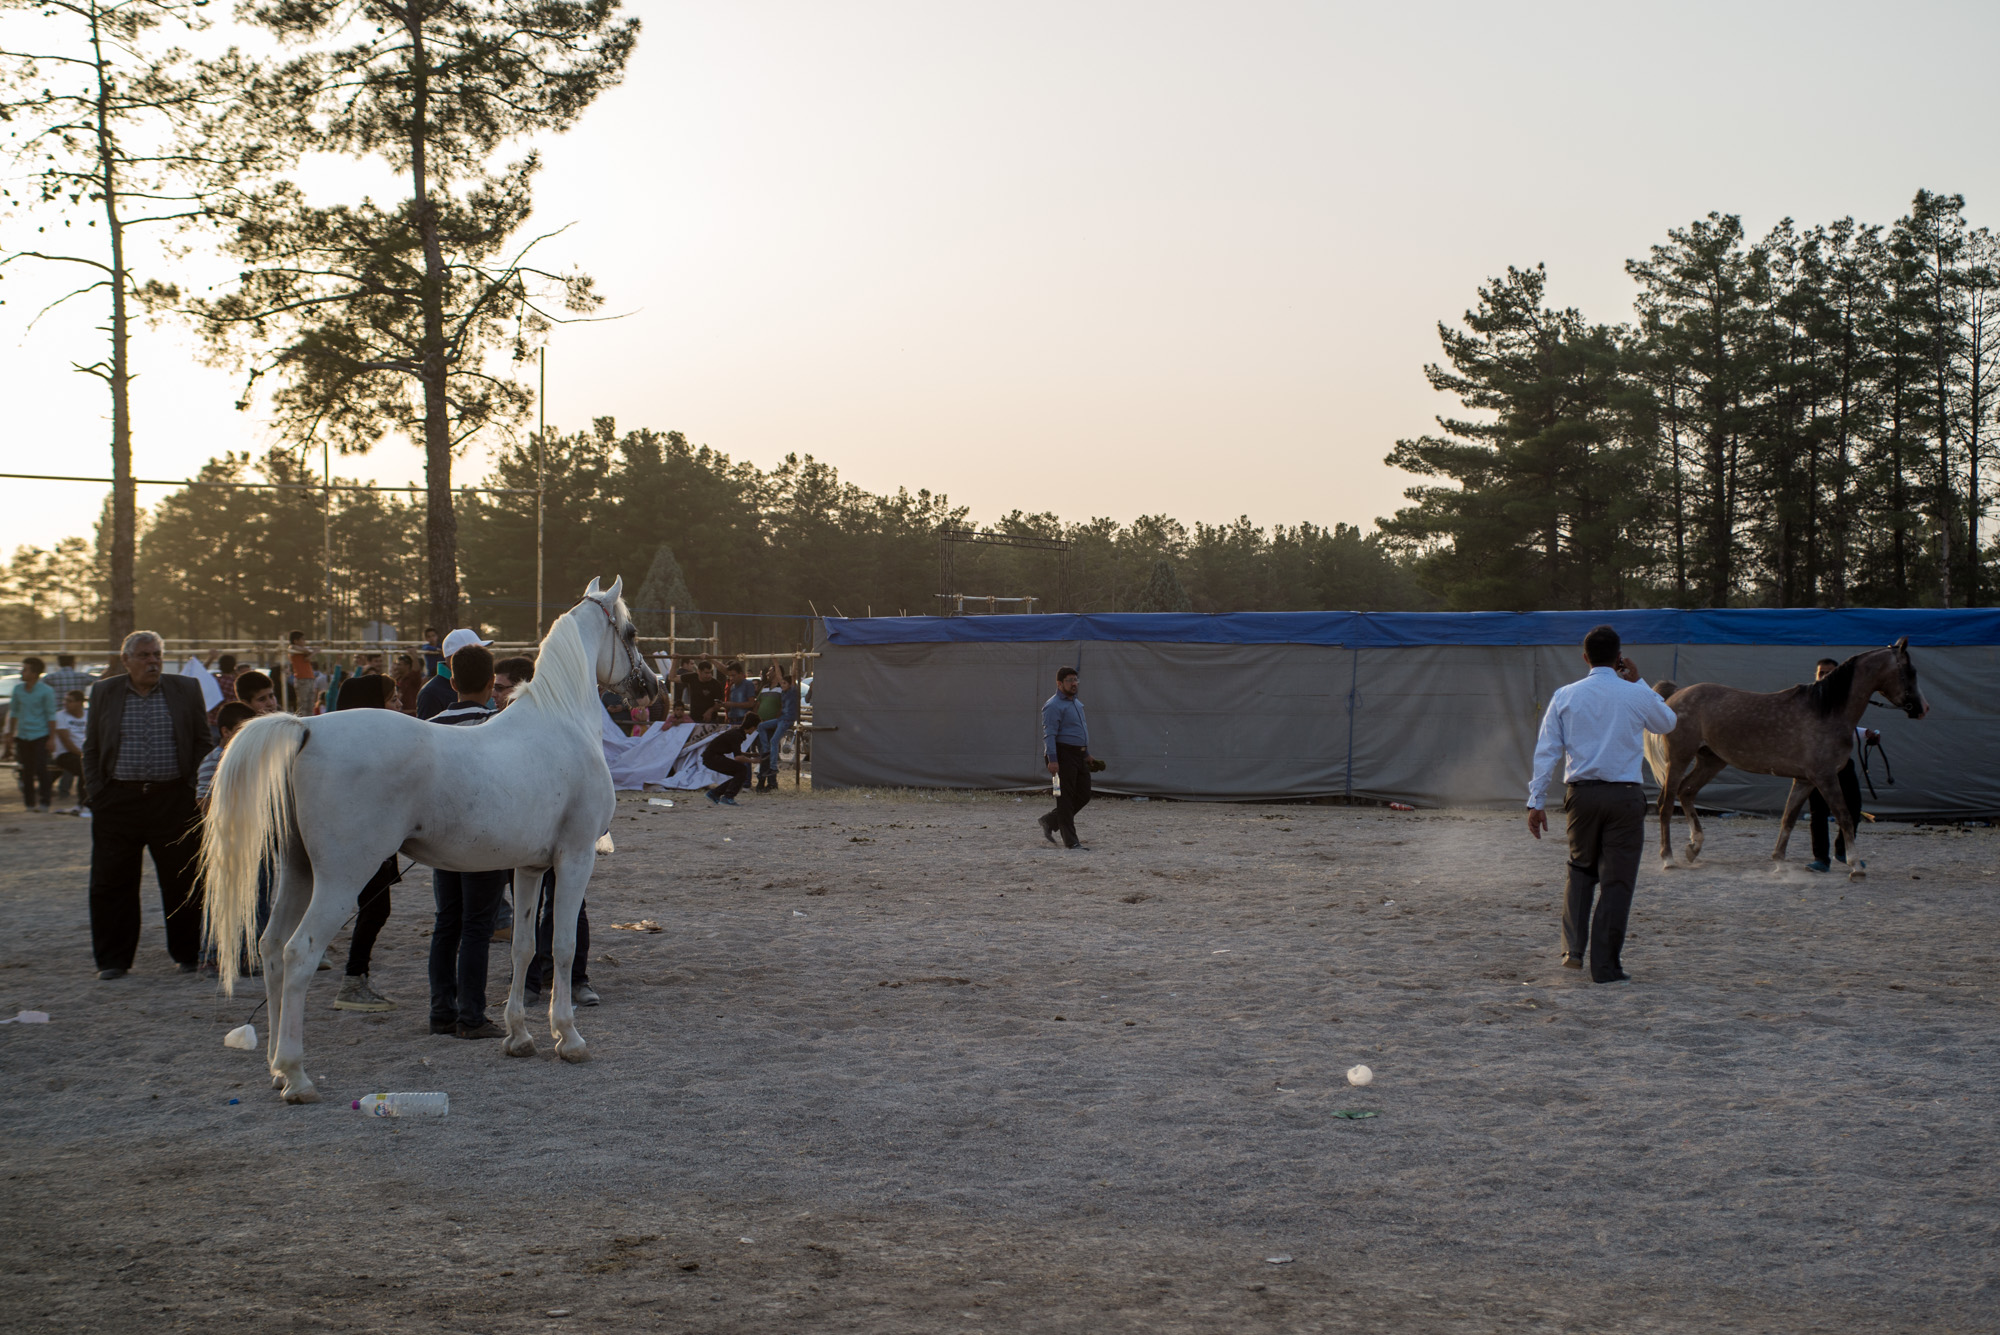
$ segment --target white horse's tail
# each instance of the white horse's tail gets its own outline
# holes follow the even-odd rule
[[[224,992],[231,995],[241,959],[254,959],[257,948],[257,905],[260,868],[268,863],[276,875],[278,855],[289,836],[292,817],[292,765],[307,736],[305,721],[281,712],[249,721],[236,732],[213,778],[200,855],[200,870],[205,881],[204,936],[215,955]]]

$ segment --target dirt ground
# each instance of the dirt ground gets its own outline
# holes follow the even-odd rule
[[[376,959],[376,984],[402,1006],[385,1017],[331,1011],[338,971],[319,974],[309,1001],[308,1066],[328,1101],[288,1108],[267,1088],[260,1057],[221,1046],[262,995],[254,980],[234,1000],[170,969],[153,892],[138,971],[119,983],[94,979],[84,902],[89,829],[78,820],[0,814],[0,1014],[45,1009],[52,1023],[0,1027],[1,1207],[11,1256],[0,1270],[0,1325],[9,1330],[660,1331],[1988,1331],[1996,1329],[1999,831],[1869,827],[1866,883],[1826,877],[1768,869],[1771,821],[1714,821],[1703,869],[1642,872],[1624,987],[1594,988],[1557,964],[1562,851],[1509,814],[1099,801],[1081,821],[1092,851],[1066,854],[1037,837],[1039,802],[996,796],[791,791],[731,809],[627,796],[590,893],[597,1008],[579,1014],[596,1059],[576,1067],[425,1032],[428,878],[407,877]],[[346,1100],[380,1089],[448,1091],[444,1122],[369,1120]],[[1367,1089],[1343,1078],[1358,1061],[1379,1073]],[[612,929],[647,917],[657,935]]]

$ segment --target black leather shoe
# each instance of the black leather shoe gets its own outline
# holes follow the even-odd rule
[[[1627,983],[1631,982],[1631,975],[1621,970],[1611,975],[1593,978],[1594,983],[1601,985]]]
[[[1053,844],[1058,842],[1053,822],[1046,816],[1037,818],[1037,823],[1047,841]]]
[[[476,1027],[470,1027],[460,1024],[456,1026],[457,1037],[464,1039],[483,1039],[504,1037],[507,1031],[489,1020]]]
[[[429,1024],[430,1034],[435,1035],[452,1035],[456,1033],[458,1028],[456,1020],[449,1020],[441,1021],[433,1019]]]
[[[182,962],[177,965],[178,972],[184,974],[193,974],[198,972],[199,966],[194,963]]]
[[[1584,962],[1582,957],[1565,953],[1561,958],[1562,967],[1572,969],[1582,969]]]
[[[121,968],[108,968],[99,971],[98,978],[104,981],[116,980],[127,976],[128,970]]]

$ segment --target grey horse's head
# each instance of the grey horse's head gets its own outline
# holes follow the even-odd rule
[[[1908,639],[1905,635],[1889,647],[1894,659],[1893,669],[1878,683],[1878,687],[1892,704],[1901,708],[1911,719],[1920,719],[1926,716],[1930,707],[1918,684],[1917,672],[1908,652]]]

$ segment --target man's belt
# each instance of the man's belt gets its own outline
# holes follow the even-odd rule
[[[143,795],[173,786],[186,786],[185,780],[179,777],[157,780],[129,780],[113,779],[108,781],[110,786],[135,790]]]
[[[1573,788],[1591,786],[1605,786],[1638,787],[1642,786],[1636,781],[1613,781],[1594,779],[1569,780],[1567,786]]]

